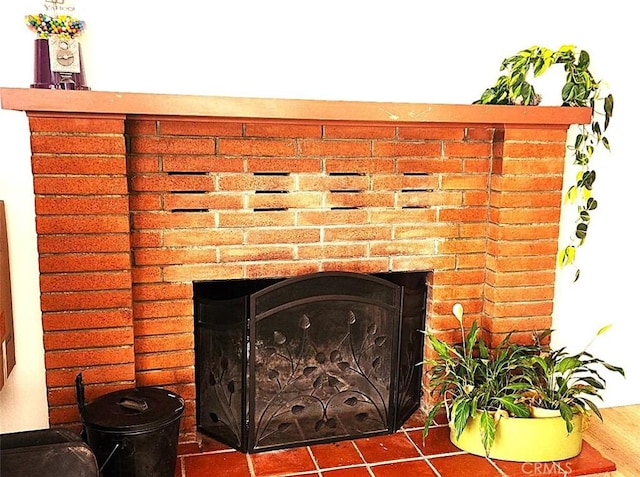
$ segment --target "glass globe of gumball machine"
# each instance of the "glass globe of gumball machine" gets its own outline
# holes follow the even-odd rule
[[[74,16],[75,9],[70,0],[46,0],[42,6],[44,13],[26,15],[25,20],[28,27],[37,34],[34,53],[34,81],[31,88],[82,90],[88,90],[85,80],[79,37],[85,29],[85,23]]]

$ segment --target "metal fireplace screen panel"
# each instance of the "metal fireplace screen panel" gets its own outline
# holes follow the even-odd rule
[[[247,364],[246,348],[247,336],[248,297],[239,297],[226,300],[209,300],[196,297],[195,316],[196,323],[195,330],[196,376],[197,395],[196,418],[200,430],[237,449],[246,449],[245,417],[246,413],[246,394],[245,387]]]
[[[399,354],[397,408],[396,424],[393,430],[397,430],[402,424],[410,418],[419,407],[422,393],[422,386],[424,335],[422,331],[425,327],[426,305],[426,291],[424,274],[403,274],[391,278],[403,286]]]
[[[355,273],[345,272],[322,272],[314,274],[297,277],[278,282],[255,293],[255,315],[261,315],[288,303],[293,300],[298,300],[310,297],[320,293],[324,295],[336,295],[347,294],[393,306],[399,306],[400,296],[395,286],[390,286],[390,282],[378,277]]]
[[[396,384],[398,364],[398,342],[401,288],[389,282],[372,277],[336,273],[315,275],[280,283],[251,296],[249,384],[249,449],[262,450],[389,432],[393,431],[396,412]]]
[[[284,280],[228,280],[194,283],[196,376],[196,418],[199,431],[243,452],[251,452],[395,432],[419,406],[421,390],[421,363],[426,299],[425,273],[389,273],[378,276],[341,272],[322,272]]]

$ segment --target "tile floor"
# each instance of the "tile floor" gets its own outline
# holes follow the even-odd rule
[[[601,456],[588,442],[584,442],[581,454],[575,458],[561,462],[544,464],[520,463],[492,460],[462,452],[450,443],[447,426],[443,423],[433,427],[424,443],[422,437],[423,417],[419,413],[412,418],[396,434],[251,454],[243,454],[204,436],[201,444],[184,444],[180,446],[175,477],[202,477],[206,476],[235,477],[393,477],[397,476],[408,477],[492,477],[571,476],[586,475],[615,470],[615,464]]]

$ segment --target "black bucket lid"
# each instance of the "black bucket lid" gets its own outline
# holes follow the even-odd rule
[[[106,432],[121,432],[138,433],[150,431],[165,427],[180,417],[184,410],[184,401],[179,395],[157,387],[140,387],[113,392],[102,396],[84,406],[81,412],[81,416],[84,424],[94,429]]]

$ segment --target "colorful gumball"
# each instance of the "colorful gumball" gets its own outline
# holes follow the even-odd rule
[[[27,15],[25,18],[26,25],[41,38],[48,38],[53,35],[56,35],[62,39],[71,39],[80,35],[85,30],[85,22],[73,17],[66,15],[60,15],[52,17],[46,14],[41,13],[36,15]]]

